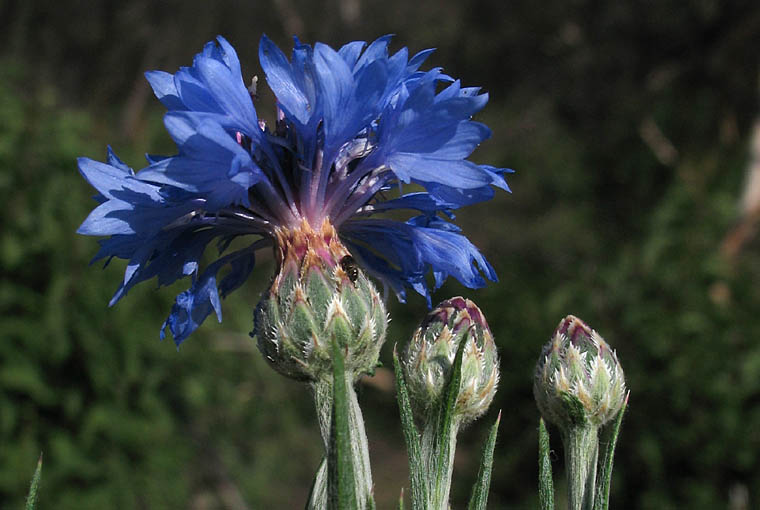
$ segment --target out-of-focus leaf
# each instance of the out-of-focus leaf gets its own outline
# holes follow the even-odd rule
[[[40,485],[43,458],[41,453],[34,473],[31,483],[28,495],[26,502],[26,510],[34,510],[37,502],[39,485]]]

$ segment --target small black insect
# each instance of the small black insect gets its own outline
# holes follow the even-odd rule
[[[355,282],[359,275],[359,270],[354,259],[351,255],[347,255],[341,259],[340,264],[341,268],[345,271],[349,278],[351,282]]]

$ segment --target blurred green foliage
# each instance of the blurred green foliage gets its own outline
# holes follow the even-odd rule
[[[490,508],[537,507],[537,414],[531,392],[533,367],[542,346],[562,316],[573,312],[599,331],[619,353],[632,394],[618,444],[611,503],[624,508],[726,508],[731,494],[747,489],[751,508],[760,499],[760,242],[751,239],[734,258],[721,254],[721,243],[738,223],[752,123],[758,112],[758,48],[760,44],[760,7],[756,2],[695,0],[690,2],[513,1],[395,3],[370,0],[239,2],[70,2],[67,6],[41,1],[0,3],[0,355],[0,502],[11,509],[21,507],[40,450],[46,455],[38,508],[293,508],[303,505],[322,447],[307,392],[268,370],[248,337],[252,310],[272,271],[271,261],[262,261],[252,280],[224,303],[224,324],[209,322],[177,351],[171,342],[158,342],[158,329],[183,283],[158,291],[148,282],[110,310],[106,305],[122,274],[123,262],[87,267],[97,243],[73,233],[94,205],[93,192],[76,171],[76,156],[103,159],[107,142],[129,163],[139,168],[141,154],[173,151],[141,71],[152,68],[177,69],[218,32],[238,47],[245,74],[258,74],[256,47],[262,31],[286,47],[290,33],[335,44],[396,32],[396,44],[416,49],[439,47],[430,63],[489,91],[492,102],[478,118],[493,128],[494,136],[474,158],[519,171],[509,180],[515,192],[458,214],[459,222],[496,267],[501,282],[476,292],[449,282],[435,297],[466,294],[485,311],[502,353],[502,383],[491,413],[462,434],[454,478],[453,505],[463,507],[477,471],[478,452],[499,407],[503,412],[491,487]],[[407,466],[393,393],[364,385],[363,392],[379,509],[396,502]],[[421,298],[404,305],[390,301],[390,342],[404,342],[426,310]],[[389,344],[383,359],[391,367]]]
[[[92,206],[92,192],[76,173],[75,159],[79,154],[101,152],[104,141],[99,139],[90,113],[63,106],[53,87],[23,88],[31,76],[5,62],[0,80],[0,152],[2,215],[0,309],[2,313],[0,356],[0,501],[15,501],[28,487],[30,460],[44,450],[46,463],[39,508],[185,508],[189,501],[207,502],[205,507],[231,507],[243,496],[264,505],[300,503],[309,487],[294,492],[286,478],[277,479],[278,471],[308,479],[312,466],[294,457],[283,458],[268,436],[270,429],[316,463],[320,455],[319,435],[310,427],[309,407],[281,406],[301,389],[276,380],[254,352],[248,334],[255,291],[241,294],[236,312],[226,319],[227,330],[216,329],[213,346],[201,338],[178,353],[171,342],[158,342],[158,330],[173,293],[140,288],[118,308],[109,311],[106,304],[123,270],[118,263],[104,271],[86,264],[96,245],[90,240],[72,234]]]

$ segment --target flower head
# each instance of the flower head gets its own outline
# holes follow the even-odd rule
[[[291,378],[308,381],[332,380],[332,341],[336,341],[345,354],[345,370],[355,377],[374,371],[385,336],[387,321],[385,307],[375,287],[354,263],[353,259],[338,238],[333,226],[327,221],[315,232],[304,219],[303,226],[294,230],[280,229],[277,234],[281,266],[268,291],[264,293],[254,313],[254,333],[258,340],[259,349],[274,369]]]
[[[105,163],[79,158],[80,173],[97,189],[99,204],[79,228],[79,234],[106,236],[95,259],[116,257],[128,260],[124,278],[110,304],[115,303],[137,283],[156,277],[160,286],[190,275],[192,286],[180,294],[161,330],[162,339],[168,326],[179,345],[213,311],[221,321],[220,299],[241,285],[253,270],[256,250],[277,244],[279,230],[295,231],[305,224],[318,231],[325,221],[337,230],[341,242],[361,266],[404,298],[409,287],[431,300],[426,275],[432,269],[436,288],[450,275],[472,288],[497,278],[488,262],[450,220],[454,209],[492,198],[494,186],[508,190],[504,175],[509,171],[467,161],[474,148],[491,134],[485,125],[469,120],[489,99],[476,88],[465,88],[438,70],[419,71],[431,49],[409,57],[406,47],[390,55],[388,35],[371,43],[351,42],[337,51],[324,44],[306,45],[296,41],[290,60],[264,35],[259,46],[260,63],[277,100],[276,121],[270,126],[258,117],[250,90],[245,85],[236,51],[222,36],[207,44],[191,64],[172,74],[160,71],[145,73],[157,97],[168,109],[163,122],[178,147],[178,155],[166,157],[148,156],[148,166],[135,173],[110,150]],[[216,240],[220,257],[202,269],[200,261],[207,246]],[[399,209],[419,212],[406,221],[378,217],[383,213]],[[242,237],[250,240],[246,247],[227,253],[231,240]],[[403,192],[403,184],[418,184],[424,191]],[[221,269],[228,268],[224,277],[217,281]]]
[[[581,320],[571,315],[560,322],[550,342],[546,344],[537,365],[534,380],[534,395],[542,415],[549,421],[563,429],[576,426],[602,426],[611,420],[621,408],[625,399],[626,391],[623,371],[615,353],[600,335]]]

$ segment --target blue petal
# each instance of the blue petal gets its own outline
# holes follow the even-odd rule
[[[94,259],[117,257],[129,260],[122,283],[110,303],[116,303],[133,285],[157,276],[159,285],[167,285],[179,278],[197,271],[198,263],[208,243],[216,237],[229,237],[241,234],[239,227],[222,227],[213,222],[198,219],[199,213],[208,208],[206,200],[193,196],[182,190],[166,186],[162,189],[155,184],[144,182],[132,176],[131,170],[110,152],[109,160],[118,166],[95,162],[82,157],[79,162],[82,173],[102,194],[103,202],[93,210],[77,231],[86,235],[111,236],[100,241],[101,248]]]
[[[149,165],[169,158],[170,156],[161,155],[147,154],[146,152],[145,156],[146,160]]]
[[[377,255],[372,249],[361,244],[353,242],[349,239],[344,239],[344,241],[360,264],[370,275],[380,280],[386,285],[392,289],[400,302],[406,303],[406,292],[405,287],[413,285],[412,280],[415,282],[419,281],[424,282],[424,274],[420,274],[415,279],[401,271],[393,267],[389,261],[382,257]],[[431,303],[430,296],[426,286],[419,287],[421,290],[420,294],[426,297],[429,307]]]
[[[146,76],[159,100],[171,111],[188,111],[213,113],[227,118],[225,123],[253,137],[259,129],[257,116],[247,89],[243,81],[238,57],[234,49],[223,37],[219,36],[216,43],[211,41],[205,45],[203,51],[195,56],[193,66],[180,68],[174,75],[159,71],[146,72]]]
[[[230,272],[223,278],[219,285],[222,297],[226,297],[230,293],[238,288],[245,282],[255,266],[255,252],[249,252],[243,253],[239,256],[235,257],[229,261],[231,268]]]
[[[392,169],[399,179],[407,183],[413,180],[418,182],[427,183],[431,182],[445,184],[452,187],[471,188],[477,188],[491,183],[492,179],[489,174],[481,170],[479,166],[467,160],[451,160],[432,157],[424,154],[402,153],[396,153],[386,158],[386,164]]]
[[[410,135],[397,145],[397,149],[401,152],[411,151],[419,153],[427,153],[431,158],[446,159],[463,159],[468,157],[480,143],[490,137],[490,129],[482,123],[468,121],[460,122],[451,122],[441,116],[430,115],[424,123],[420,123]]]
[[[147,71],[145,76],[152,88],[155,95],[168,110],[183,109],[184,105],[180,97],[172,74],[162,71]]]
[[[302,125],[306,125],[316,111],[316,89],[311,51],[308,46],[299,46],[293,50],[294,65],[292,66],[280,49],[267,36],[262,36],[259,48],[259,57],[269,85],[276,97],[282,108],[292,119],[296,120]]]
[[[487,102],[487,96],[463,96],[457,82],[435,96],[435,75],[428,72],[408,95],[402,90],[395,104],[390,104],[381,117],[378,133],[378,149],[365,160],[362,168],[371,167],[389,166],[402,182],[436,183],[456,188],[480,188],[494,183],[497,179],[492,171],[465,160],[480,142],[490,136],[490,131],[485,125],[470,121],[469,117]]]
[[[107,148],[107,158],[108,164],[122,171],[126,175],[133,176],[134,172],[133,169],[123,162],[115,153],[109,144]]]
[[[242,284],[249,275],[255,264],[253,245],[221,258],[208,266],[204,271],[193,283],[190,289],[179,294],[169,316],[162,326],[160,332],[160,338],[164,340],[167,326],[172,333],[175,343],[179,346],[192,332],[196,330],[212,311],[216,313],[218,321],[222,321],[222,313],[220,299],[216,281],[218,272],[226,265],[231,265],[231,272],[223,278],[220,285],[223,297]]]
[[[174,75],[174,79],[175,85],[179,98],[182,103],[183,107],[177,110],[205,112],[210,112],[220,114],[226,113],[211,95],[203,82],[199,79],[197,71],[193,66],[192,68],[184,67],[178,70]]]
[[[416,54],[409,60],[408,67],[408,71],[411,73],[417,70],[424,62],[435,50],[431,48],[421,51]]]
[[[343,58],[348,66],[353,69],[356,64],[360,54],[366,45],[366,42],[362,41],[354,41],[343,46],[338,50],[339,55]]]
[[[118,214],[123,211],[131,211],[135,208],[131,203],[115,200],[109,200],[96,207],[87,217],[77,230],[78,234],[96,236],[128,234],[134,234],[135,232],[129,221]]]
[[[511,190],[507,183],[505,178],[505,174],[514,173],[514,169],[504,168],[498,168],[488,165],[481,165],[481,168],[489,172],[493,177],[493,182],[492,184],[506,191],[511,192]]]
[[[221,59],[230,70],[234,78],[243,83],[243,81],[239,59],[234,48],[223,36],[219,35],[216,39],[219,46],[214,46],[214,49],[220,54],[217,58],[221,57]]]
[[[353,67],[354,70],[358,70],[372,62],[386,58],[387,60],[388,53],[387,48],[393,36],[389,34],[380,37],[371,43],[370,44]]]
[[[235,70],[230,70],[227,66],[215,59],[199,58],[197,64],[199,75],[210,95],[224,112],[236,121],[241,130],[249,134],[255,132],[259,129],[257,116],[253,106],[251,97],[243,82],[239,77],[240,73],[239,67]]]
[[[101,194],[101,204],[93,210],[77,231],[85,235],[119,235],[149,232],[151,235],[179,217],[186,214],[199,206],[198,200],[184,200],[178,203],[168,203],[157,186],[134,178],[129,168],[122,164],[118,167],[84,158],[79,158],[79,167],[82,174]],[[115,154],[108,159],[114,160]]]
[[[396,209],[413,209],[430,214],[433,214],[442,211],[459,207],[459,203],[452,201],[448,201],[439,196],[426,192],[417,192],[406,194],[397,198],[372,204],[372,211],[382,211]]]
[[[248,153],[218,124],[201,120],[191,114],[182,112],[170,112],[165,117],[165,125],[180,149],[180,156],[160,160],[137,174],[138,178],[144,181],[171,185],[196,193],[206,199],[208,210],[213,211],[235,204],[249,204],[248,189],[266,177]]]
[[[150,187],[139,182],[141,181],[127,179],[133,175],[130,169],[99,162],[86,157],[81,157],[77,159],[79,171],[88,182],[105,198],[113,198],[112,191],[124,189],[126,185],[130,184],[137,187],[137,191],[141,191],[146,193],[150,193]]]
[[[352,221],[343,226],[343,234],[346,239],[365,261],[373,272],[396,287],[401,281],[429,299],[429,293],[423,277],[432,268],[436,289],[449,276],[453,276],[469,288],[478,288],[485,285],[484,276],[492,281],[496,280],[495,272],[483,256],[467,238],[457,232],[455,226],[438,218],[422,216],[405,223],[389,220],[378,220],[372,219]],[[375,247],[371,252],[368,247]]]
[[[317,43],[314,50],[314,59],[315,67],[318,77],[323,106],[325,137],[325,153],[329,150],[335,154],[344,141],[342,137],[345,128],[356,123],[355,114],[352,110],[352,100],[356,90],[352,72],[340,55],[327,45]]]
[[[170,330],[178,347],[190,334],[196,330],[211,312],[215,310],[219,323],[222,319],[221,305],[216,284],[216,275],[211,273],[205,274],[195,282],[190,289],[179,294],[169,316],[160,328],[160,339],[165,339],[167,326]]]
[[[446,221],[436,216],[418,216],[408,219],[406,224],[418,227],[427,227],[445,231],[458,233],[462,231],[457,225]]]
[[[221,235],[222,231],[215,229],[202,230],[192,225],[188,225],[173,232],[166,232],[162,240],[156,240],[156,249],[148,265],[140,269],[140,280],[147,280],[157,276],[158,285],[163,286],[172,284],[179,278],[197,273],[201,258],[209,243],[215,238]]]
[[[494,197],[494,190],[489,186],[485,186],[474,188],[461,188],[434,183],[430,183],[425,186],[431,195],[437,200],[447,203],[456,204],[453,208],[458,208],[489,200]]]

